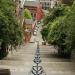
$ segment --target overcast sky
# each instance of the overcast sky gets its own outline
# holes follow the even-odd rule
[[[28,1],[37,1],[35,0],[25,0]]]

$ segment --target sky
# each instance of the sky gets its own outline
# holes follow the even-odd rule
[[[21,0],[21,7],[23,7],[24,3],[24,1],[37,1],[35,0]]]
[[[28,1],[37,1],[35,0],[25,0]]]

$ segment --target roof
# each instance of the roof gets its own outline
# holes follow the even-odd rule
[[[33,20],[31,19],[25,19],[25,23],[28,24],[33,24]]]
[[[40,3],[36,1],[25,1],[24,7],[25,6],[34,6],[34,7],[38,5]]]

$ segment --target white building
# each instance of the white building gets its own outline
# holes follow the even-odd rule
[[[21,2],[21,6],[19,7],[23,8],[24,6],[25,0],[20,0]]]
[[[51,4],[51,0],[39,0],[39,1],[42,6],[42,8],[46,10],[50,8]]]
[[[51,8],[54,8],[56,3],[56,0],[51,0]]]
[[[59,1],[62,1],[60,0],[39,0],[40,4],[42,4],[42,8],[46,10],[52,8],[54,8],[56,4],[58,4]]]

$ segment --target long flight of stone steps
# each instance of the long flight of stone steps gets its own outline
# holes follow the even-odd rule
[[[46,73],[46,75],[75,75],[75,62],[72,62],[71,59],[65,58],[60,58],[56,56],[57,50],[52,46],[47,46],[43,45],[45,46],[40,46],[40,52],[42,61],[42,65]]]
[[[11,73],[11,75],[28,75],[28,73],[29,73],[31,69],[33,64],[33,60],[36,48],[36,44],[32,43],[28,44],[24,46],[21,46],[23,47],[16,52],[14,50],[13,54],[10,53],[7,57],[2,60],[0,60],[0,69],[10,69]]]
[[[69,59],[63,58],[59,58],[56,56],[53,55],[57,52],[56,49],[52,46],[46,46],[48,45],[44,46],[46,45],[42,46],[41,44],[40,49],[40,53],[42,61],[43,62],[39,65],[42,65],[43,68],[46,73],[46,75],[75,75],[75,63],[73,62]],[[6,58],[2,60],[0,60],[0,68],[6,68],[7,70],[7,68],[11,70],[11,75],[30,75],[27,73],[29,73],[33,65],[33,60],[32,62],[36,49],[36,45],[34,44],[29,44],[27,45],[23,47],[22,46],[22,50],[20,50],[14,54],[10,55]]]

